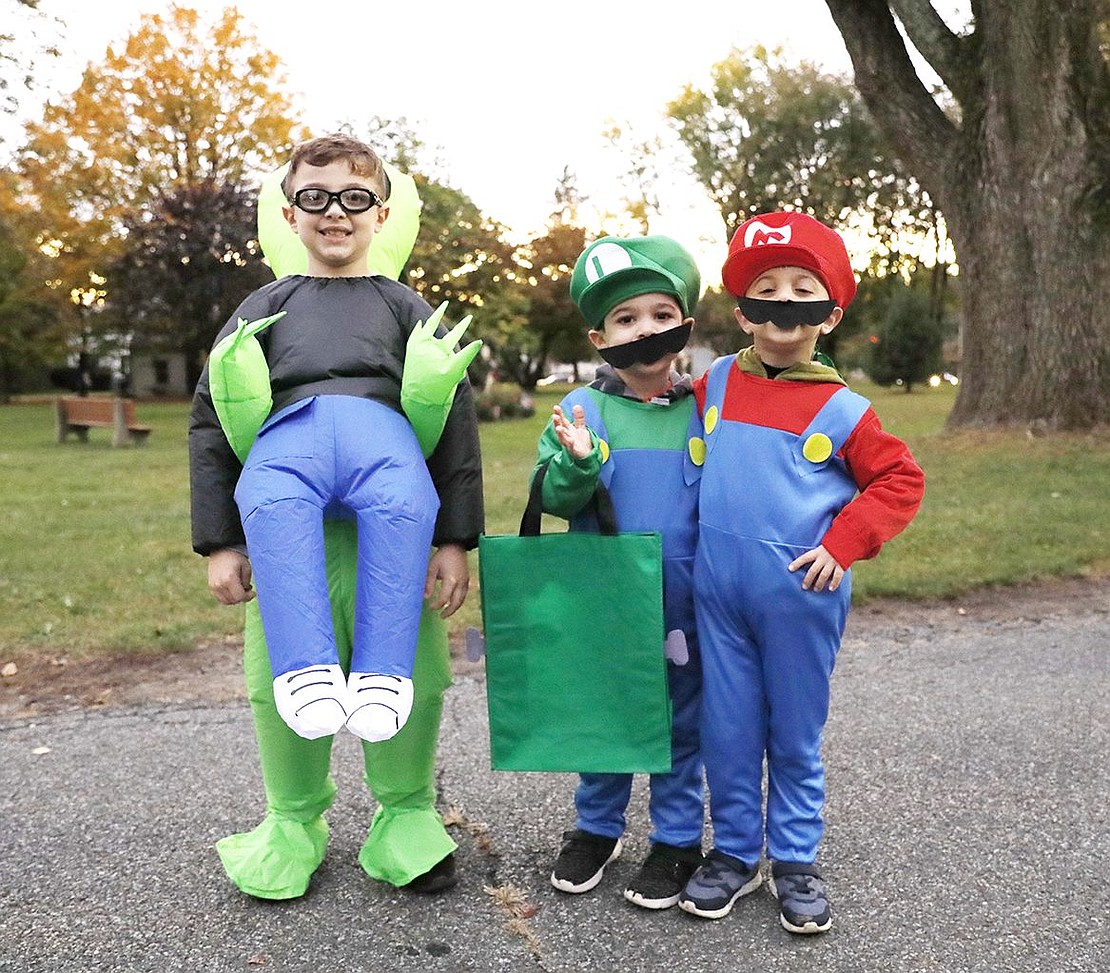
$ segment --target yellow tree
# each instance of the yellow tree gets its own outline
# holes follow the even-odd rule
[[[42,301],[28,284],[35,274],[35,258],[40,256],[28,241],[36,232],[17,205],[13,178],[10,172],[0,172],[0,402],[7,401],[11,393],[37,387],[49,362],[56,359],[59,346],[56,312]]]
[[[204,21],[194,9],[174,5],[164,14],[145,14],[136,30],[121,43],[109,46],[102,62],[89,65],[73,94],[46,106],[41,121],[29,124],[18,161],[25,202],[36,207],[41,229],[37,244],[51,259],[44,283],[67,311],[76,334],[88,331],[105,296],[110,298],[113,282],[104,276],[127,248],[126,226],[147,218],[160,219],[164,200],[199,189],[241,188],[286,157],[293,141],[304,136],[289,98],[281,91],[285,80],[277,56],[261,47],[234,8],[225,9],[213,22]]]

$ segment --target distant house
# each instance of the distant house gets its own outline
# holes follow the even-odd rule
[[[129,357],[129,376],[128,391],[134,398],[189,397],[194,390],[188,387],[185,357],[181,352],[133,349]]]

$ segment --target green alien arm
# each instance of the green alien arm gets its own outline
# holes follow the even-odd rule
[[[231,446],[242,463],[245,459],[262,425],[270,413],[272,402],[268,365],[256,335],[285,315],[285,311],[252,322],[240,317],[237,329],[215,344],[208,361],[210,391],[217,416]]]
[[[435,334],[447,306],[445,301],[429,317],[427,322],[419,322],[408,339],[402,380],[401,405],[416,433],[423,454],[426,458],[434,451],[444,428],[459,382],[463,379],[470,364],[484,344],[479,338],[456,351],[455,346],[473,319],[468,315],[442,337]]]

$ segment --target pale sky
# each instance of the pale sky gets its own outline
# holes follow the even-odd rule
[[[613,180],[621,162],[601,136],[608,120],[630,122],[645,132],[661,130],[664,106],[687,84],[705,85],[711,67],[734,47],[781,46],[789,54],[848,74],[850,62],[823,0],[685,0],[669,3],[563,0],[551,4],[501,0],[467,3],[452,2],[283,4],[272,0],[239,0],[235,5],[263,45],[277,54],[286,68],[286,86],[314,134],[322,134],[347,121],[361,135],[370,116],[404,117],[430,147],[439,147],[449,184],[469,195],[483,212],[509,226],[518,240],[541,231],[553,207],[554,188],[566,165],[576,173],[578,188],[601,212],[620,209],[620,190]],[[39,9],[62,20],[61,57],[50,69],[48,84],[59,95],[73,91],[87,62],[101,60],[109,43],[123,40],[138,24],[141,14],[167,10],[166,0],[41,0]],[[652,232],[670,233],[699,255],[699,264],[719,267],[726,245],[719,216],[696,184],[676,176],[673,186],[658,189],[665,209]],[[210,15],[231,4],[212,0],[181,3]],[[35,115],[41,103],[24,96],[21,116]]]

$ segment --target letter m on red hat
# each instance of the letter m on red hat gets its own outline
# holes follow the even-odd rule
[[[762,222],[757,219],[753,219],[746,223],[743,243],[745,247],[759,246],[767,244],[789,244],[792,234],[792,226],[788,223],[778,228]]]
[[[763,272],[777,266],[799,266],[817,274],[838,306],[846,308],[855,295],[857,285],[844,242],[838,233],[807,214],[798,212],[777,212],[753,216],[738,228],[731,241],[728,254],[722,269],[722,280],[728,292],[736,296],[743,296],[753,281]]]

